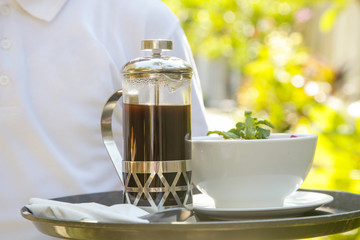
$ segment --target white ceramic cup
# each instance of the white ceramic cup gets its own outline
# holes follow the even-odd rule
[[[268,139],[250,140],[239,139],[231,140],[210,136],[192,138],[192,176],[193,182],[201,192],[213,198],[217,208],[254,208],[277,207],[282,206],[285,198],[299,189],[306,177],[312,165],[314,155],[317,141],[317,135],[307,134],[291,134],[279,133],[277,134],[271,134]],[[290,137],[294,135],[297,137]]]

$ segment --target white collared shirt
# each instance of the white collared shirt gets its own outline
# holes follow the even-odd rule
[[[177,19],[160,0],[71,0],[0,0],[0,212],[0,239],[40,239],[45,236],[38,232],[30,222],[22,218],[19,212],[21,207],[26,204],[30,197],[50,198],[71,195],[116,190],[120,188],[120,183],[102,141],[100,129],[100,117],[104,103],[113,92],[121,87],[120,74],[122,66],[127,62],[143,55],[140,49],[140,41],[144,39],[161,38],[174,40],[174,50],[170,53],[193,63],[190,49]],[[207,130],[198,77],[195,73],[192,88],[192,135],[205,134]],[[118,126],[117,137],[121,140],[121,132]]]

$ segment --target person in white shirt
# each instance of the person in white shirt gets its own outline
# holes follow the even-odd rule
[[[109,96],[116,90],[121,88],[121,69],[127,61],[144,55],[139,47],[142,39],[169,39],[174,41],[174,50],[169,54],[189,61],[193,65],[195,73],[192,84],[192,135],[204,135],[207,131],[200,85],[188,43],[177,18],[160,0],[72,0],[0,0],[0,192],[0,239],[8,240],[27,239],[47,239],[51,238],[38,232],[31,222],[21,218],[20,209],[31,197],[50,198],[79,194],[120,190],[120,182],[102,141],[100,129],[100,118],[103,106]],[[121,140],[121,128],[117,127],[116,135]]]

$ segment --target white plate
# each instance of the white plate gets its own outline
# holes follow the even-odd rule
[[[283,206],[279,207],[265,208],[216,208],[214,203],[212,199],[203,194],[194,195],[193,200],[193,204],[195,212],[201,215],[205,215],[207,217],[212,219],[223,220],[232,220],[244,218],[258,218],[281,217],[295,216],[303,214],[316,208],[333,201],[333,197],[329,195],[321,193],[313,192],[298,191],[285,199]]]

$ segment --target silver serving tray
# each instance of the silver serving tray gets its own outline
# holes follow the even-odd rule
[[[70,239],[105,239],[110,240],[114,239],[119,240],[125,239],[148,240],[159,240],[163,239],[182,240],[213,240],[224,239],[228,240],[249,239],[291,239],[315,237],[329,235],[349,231],[360,227],[360,195],[346,192],[334,191],[328,191],[310,190],[313,192],[318,192],[328,194],[334,197],[334,201],[308,213],[305,215],[297,217],[254,219],[246,219],[234,221],[214,221],[202,217],[196,222],[188,223],[162,223],[140,224],[112,223],[97,223],[66,221],[44,218],[40,218],[33,215],[24,207],[21,210],[22,216],[32,222],[40,232],[54,237]],[[57,198],[55,200],[74,203],[92,202],[96,202],[107,205],[112,205],[122,202],[122,192],[108,192],[79,195]]]

